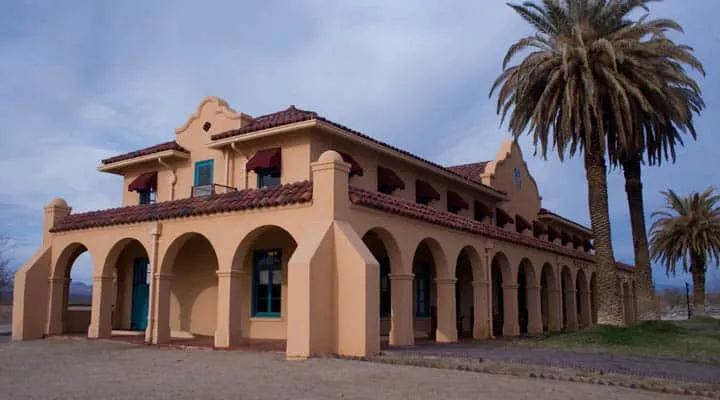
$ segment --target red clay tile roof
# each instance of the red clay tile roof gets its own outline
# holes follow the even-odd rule
[[[480,162],[459,165],[451,166],[445,168],[455,173],[463,176],[469,179],[478,183],[482,183],[480,176],[484,173],[485,169],[490,162],[491,161],[484,161]]]
[[[119,155],[109,158],[102,160],[102,164],[107,164],[125,160],[134,158],[146,155],[160,152],[170,150],[174,150],[190,154],[189,151],[180,146],[176,141],[170,141],[142,149],[127,153]]]
[[[629,272],[635,272],[635,267],[631,265],[624,263],[620,262],[616,262],[616,267],[619,269],[625,270]]]
[[[144,205],[130,206],[76,214],[72,214],[62,220],[52,228],[50,232],[56,232],[108,226],[204,215],[245,210],[250,209],[274,207],[309,202],[312,196],[312,182],[304,181],[269,188],[257,189],[249,189],[205,197],[196,197]]]
[[[543,208],[541,208],[538,213],[538,215],[546,215],[553,216],[562,220],[566,221],[571,224],[579,226],[584,229],[591,231],[591,229],[581,224],[564,217],[547,209]]]
[[[506,230],[465,217],[456,214],[440,211],[428,206],[407,201],[397,197],[350,186],[350,198],[352,203],[358,205],[439,225],[476,234],[481,234],[492,238],[521,244],[532,247],[594,262],[594,256],[583,252],[554,244],[544,240]]]
[[[378,140],[341,124],[332,121],[312,111],[300,110],[293,105],[285,110],[255,118],[251,123],[241,128],[212,135],[210,140],[217,140],[281,126],[304,121],[315,120],[324,122],[355,135],[423,162],[437,168],[445,170],[455,175],[464,179],[480,185],[500,195],[506,195],[506,193],[490,186],[482,184],[479,180],[471,179],[450,169],[401,149]]]

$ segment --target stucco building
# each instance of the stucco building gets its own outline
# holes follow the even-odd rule
[[[233,110],[222,99],[208,97],[176,132],[173,141],[103,160],[97,170],[122,176],[122,207],[75,214],[63,199],[55,199],[45,207],[42,248],[16,274],[12,339],[23,340],[85,330],[89,338],[105,338],[120,330],[144,331],[147,343],[165,343],[183,335],[211,336],[217,348],[231,347],[253,339],[286,339],[287,357],[305,357],[318,354],[370,355],[379,351],[383,339],[391,345],[411,345],[420,337],[451,343],[463,337],[479,339],[582,329],[596,321],[596,291],[591,230],[542,207],[540,193],[516,142],[503,142],[495,160],[449,167],[425,160],[310,112],[293,107],[257,118]],[[90,252],[94,264],[92,303],[90,311],[68,310],[68,286],[71,264],[82,252]],[[623,293],[627,320],[634,320],[633,267],[618,264],[618,289]]]

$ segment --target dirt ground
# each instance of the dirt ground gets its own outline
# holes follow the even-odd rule
[[[0,343],[0,366],[0,385],[4,397],[16,400],[45,398],[68,399],[91,399],[102,398],[125,399],[224,399],[228,398],[263,399],[456,399],[482,398],[489,400],[530,399],[534,400],[575,399],[591,400],[612,398],[660,400],[680,397],[630,389],[587,384],[481,374],[469,372],[329,359],[314,359],[306,361],[285,361],[283,354],[255,352],[161,349],[118,342],[59,339],[47,339],[35,341]]]

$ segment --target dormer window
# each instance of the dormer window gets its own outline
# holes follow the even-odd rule
[[[246,164],[246,171],[254,171],[257,176],[257,188],[262,188],[276,186],[281,184],[282,151],[280,147],[259,150]]]
[[[433,200],[440,200],[440,194],[428,183],[422,180],[417,179],[416,182],[416,202],[420,204],[428,205]]]
[[[404,181],[392,170],[384,167],[378,166],[377,170],[377,174],[378,192],[386,194],[392,194],[395,190],[400,189],[404,189],[405,185]]]
[[[469,209],[469,204],[457,193],[453,191],[447,191],[447,208],[448,212],[453,213],[457,213],[463,209]]]
[[[139,204],[152,204],[156,203],[156,190],[154,189],[145,189],[147,190],[142,190],[138,192],[139,194]]]

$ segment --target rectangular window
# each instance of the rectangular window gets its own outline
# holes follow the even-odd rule
[[[281,249],[273,249],[271,250],[258,250],[253,253],[253,317],[280,317],[282,300],[281,298],[282,288],[282,274]]]
[[[213,184],[213,170],[214,164],[213,160],[205,160],[203,161],[199,161],[195,163],[195,173],[194,186],[205,186]]]
[[[389,259],[387,257],[379,259],[380,269],[380,317],[386,317],[390,316],[391,312],[391,282],[389,277],[390,269]]]
[[[139,194],[139,204],[154,204],[156,201],[156,191],[153,189],[145,189],[147,190],[142,190],[138,192]]]
[[[256,170],[257,178],[257,187],[260,188],[268,187],[277,186],[281,184],[280,174],[280,170],[275,168],[264,169],[260,168]]]
[[[430,290],[429,284],[428,269],[426,264],[415,264],[415,280],[416,302],[416,317],[429,317]]]

